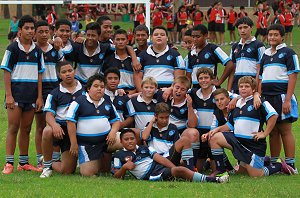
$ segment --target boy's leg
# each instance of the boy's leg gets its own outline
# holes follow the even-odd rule
[[[193,153],[191,141],[186,137],[182,136],[180,139],[175,142],[174,146],[177,153],[181,153],[181,159],[183,160],[185,167],[186,167],[191,170],[194,170],[194,164]],[[170,160],[172,161],[172,156]],[[171,153],[170,154],[171,156]],[[179,160],[180,162],[180,159]]]
[[[281,139],[278,128],[278,124],[276,124],[273,129],[269,135],[270,152],[271,156],[271,163],[275,163],[279,158],[281,149]]]
[[[182,134],[181,133],[181,137],[186,137],[192,142],[192,146],[193,152],[194,160],[195,161],[199,155],[200,150],[200,146],[199,131],[197,129],[191,128],[187,128],[189,129],[184,130]],[[196,163],[194,162],[194,166]]]
[[[85,162],[87,163],[80,164],[80,173],[82,176],[91,177],[89,176],[94,176],[99,173],[100,160],[92,160],[94,161]]]
[[[41,168],[42,166],[42,161],[43,157],[42,152],[42,138],[43,130],[46,126],[45,116],[43,112],[39,112],[35,114],[36,125],[35,142],[36,149],[37,163],[38,168]]]
[[[67,150],[62,153],[61,169],[61,173],[64,174],[73,174],[75,172],[77,164],[77,157],[72,156],[69,151],[70,150]]]

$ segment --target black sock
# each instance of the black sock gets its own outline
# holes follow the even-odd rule
[[[225,152],[223,156],[223,157],[225,169],[228,170],[233,170],[233,167],[230,162]]]
[[[211,152],[215,161],[216,165],[216,169],[221,172],[225,172],[224,161],[224,150],[221,148],[217,149],[211,149]]]
[[[272,163],[274,164],[264,167],[263,168],[265,177],[266,176],[268,176],[276,173],[281,171],[282,165],[281,163]]]
[[[207,176],[206,179],[207,182],[217,182],[217,178],[215,177],[213,177]]]

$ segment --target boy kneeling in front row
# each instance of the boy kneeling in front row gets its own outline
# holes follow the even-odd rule
[[[137,146],[137,140],[134,132],[130,129],[125,129],[120,133],[121,144],[125,147],[114,154],[113,161],[113,169],[114,177],[119,178],[123,178],[127,170],[134,176],[138,179],[143,180],[170,180],[174,178],[181,178],[189,181],[198,182],[208,182],[225,183],[229,181],[229,175],[224,175],[221,177],[210,177],[190,170],[184,167],[180,166],[176,167],[171,161],[155,152],[151,152],[146,146]]]

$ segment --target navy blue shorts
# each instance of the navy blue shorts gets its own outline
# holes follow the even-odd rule
[[[64,132],[63,139],[55,139],[53,143],[53,146],[59,146],[62,154],[64,152],[66,151],[69,151],[70,149],[70,145],[71,145],[68,133],[67,127],[68,126],[64,125],[59,126],[62,128]]]
[[[23,112],[30,111],[31,111],[31,110],[36,108],[36,104],[34,103],[29,103],[15,102],[15,106],[17,106],[22,109]],[[6,103],[4,101],[4,107],[7,109]]]
[[[164,181],[173,179],[172,175],[171,174],[171,168],[168,168],[162,165],[155,162],[152,163],[155,163],[154,167],[150,174],[149,173],[149,177],[146,177],[145,180],[156,181]]]
[[[277,121],[277,123],[283,122],[287,122],[292,123],[298,120],[299,115],[298,112],[298,104],[295,95],[292,96],[291,101],[291,110],[289,114],[284,114],[282,111],[282,106],[286,96],[286,94],[283,94],[279,95],[271,96],[263,95],[263,97],[264,99],[269,102],[279,115]]]
[[[107,147],[106,143],[105,142],[100,144],[94,145],[78,145],[78,154],[79,164],[82,164],[90,161],[97,160],[101,159],[103,155],[103,152],[105,152]]]
[[[169,156],[167,157],[175,166],[179,166],[180,164],[181,157],[181,153],[178,153],[175,148],[175,144],[173,144],[171,148],[169,150]]]
[[[242,144],[234,135],[234,133],[230,132],[222,132],[222,133],[226,140],[228,144],[232,146],[233,150],[232,151],[234,157],[238,160],[247,164],[248,164],[254,168],[261,169],[264,165],[264,156],[259,156],[254,153]]]

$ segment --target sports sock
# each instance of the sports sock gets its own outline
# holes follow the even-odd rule
[[[230,162],[225,152],[224,153],[223,157],[224,163],[224,165],[227,170],[233,170],[233,167]]]
[[[43,155],[41,154],[36,154],[37,162],[37,164],[41,164],[41,159]]]
[[[263,167],[264,175],[267,176],[268,176],[281,171],[282,165],[283,164],[276,162],[278,163],[273,163],[272,165],[266,166]]]
[[[279,158],[280,157],[271,157],[270,162],[271,160],[271,164],[276,163]]]
[[[44,168],[51,168],[52,166],[52,160],[48,161],[45,161],[43,162]]]
[[[221,172],[225,172],[224,161],[224,150],[221,148],[217,149],[211,149],[211,152],[215,161],[216,165],[216,169]]]
[[[209,177],[203,174],[196,172],[195,172],[193,176],[193,177],[192,181],[195,182],[216,182],[216,181],[215,177]],[[214,178],[214,180],[211,179]]]
[[[59,161],[60,160],[60,156],[61,156],[60,152],[53,152],[52,157],[52,159],[55,163],[55,161]]]
[[[295,158],[290,158],[286,157],[285,160],[285,161],[287,164],[288,165],[292,167],[294,170],[295,168]]]
[[[199,157],[200,149],[200,142],[194,142],[196,143],[192,143],[192,146],[194,159],[197,159],[198,155]]]
[[[23,166],[23,165],[28,164],[28,161],[29,159],[28,155],[19,155],[19,164]]]
[[[187,148],[189,149],[183,149],[181,154],[183,162],[184,162],[186,168],[187,168],[193,171],[194,169],[194,161],[193,152],[192,148]]]
[[[14,155],[6,155],[6,163],[8,163],[12,165],[14,164]]]

